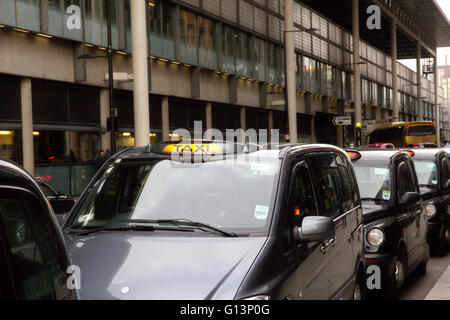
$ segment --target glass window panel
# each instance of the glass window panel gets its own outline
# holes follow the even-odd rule
[[[72,24],[68,23],[69,20],[77,9],[81,11],[81,0],[64,0],[63,3],[64,4],[63,9],[64,20],[63,21],[63,27],[64,37],[74,40],[82,41],[83,37],[83,26],[80,21],[80,29],[74,28]],[[66,11],[70,8],[69,13]],[[77,6],[71,8],[71,6]]]
[[[0,130],[0,157],[6,158],[14,161],[18,163],[22,163],[22,139],[21,130]]]
[[[222,71],[227,72],[225,73],[235,74],[236,70],[235,61],[235,49],[234,45],[235,41],[234,30],[227,26],[223,25],[222,30]]]
[[[256,38],[255,37],[253,42],[254,52],[254,77],[258,80],[265,81],[265,52],[264,47],[265,49],[264,41],[260,39]]]
[[[103,45],[102,38],[102,10],[101,1],[95,0],[85,0],[85,25],[86,31],[85,29],[86,42],[98,45]]]
[[[210,20],[206,19],[202,17],[198,17],[199,35],[199,62],[201,66],[212,69],[217,69],[218,65],[217,60],[216,35],[216,27],[215,23]]]
[[[52,0],[48,1],[48,33],[52,35],[58,36],[62,36],[63,22],[63,16],[62,11],[61,0]]]
[[[163,41],[162,36],[162,27],[161,6],[161,2],[157,2],[157,6],[148,6],[149,13],[150,27],[150,49],[151,55],[162,57],[163,55],[163,49],[162,45]]]
[[[15,16],[16,18],[15,9],[15,1],[11,0],[7,1],[3,0],[1,1],[0,2],[0,23],[7,25],[14,26],[16,25],[16,21]]]
[[[112,47],[118,50],[119,46],[117,16],[117,1],[115,0],[108,0],[110,4],[111,20],[111,27]],[[107,1],[103,1],[102,15],[102,19],[103,25],[102,24],[103,40],[104,46],[107,46],[108,37],[107,18]]]
[[[276,63],[277,65],[276,58],[276,54],[275,45],[271,43],[266,43],[266,81],[270,83],[276,83],[278,79],[277,78],[277,74]]]
[[[16,0],[17,20],[17,26],[26,29],[36,31],[40,31],[40,5],[39,0]],[[3,3],[6,0],[2,0]]]
[[[250,51],[250,45],[249,41],[250,37],[245,33],[238,33],[236,40],[236,74],[242,76],[251,77],[251,72]]]
[[[163,56],[169,59],[175,59],[175,45],[174,41],[173,22],[173,8],[167,4],[163,3],[162,10],[162,17],[163,39]]]
[[[184,62],[189,64],[198,65],[197,52],[197,33],[196,16],[193,14],[184,10],[180,10],[180,60]]]
[[[237,22],[237,0],[228,0],[224,1],[222,0],[221,3],[221,13],[222,17],[228,20],[233,22]]]

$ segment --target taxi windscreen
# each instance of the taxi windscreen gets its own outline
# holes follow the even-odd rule
[[[354,167],[360,193],[362,200],[371,201],[377,201],[388,202],[392,199],[391,188],[391,178],[390,180],[391,173],[389,167],[377,166],[355,165]]]
[[[85,198],[72,222],[71,228],[86,229],[107,226],[124,226],[124,221],[137,220],[160,220],[185,219],[207,224],[228,231],[249,233],[258,228],[257,232],[267,229],[270,219],[269,207],[276,184],[275,179],[278,173],[281,160],[274,158],[265,158],[255,157],[250,160],[244,157],[238,157],[231,159],[213,161],[200,164],[190,163],[181,163],[167,159],[142,160],[136,161],[123,161],[110,164],[104,171]]]

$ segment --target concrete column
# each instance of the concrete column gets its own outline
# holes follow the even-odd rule
[[[162,98],[161,109],[162,107],[162,132],[163,138],[162,136],[163,141],[169,141],[170,139],[169,135],[170,131],[170,127],[169,108],[169,97],[166,96]]]
[[[108,118],[110,115],[109,94],[109,89],[101,89],[100,92],[100,119],[101,125],[103,128],[107,128],[108,123],[107,125]],[[107,133],[106,134],[102,134],[101,139],[101,149],[105,151],[109,149],[110,151],[111,149],[111,134]]]
[[[440,115],[439,110],[440,106],[438,105],[439,101],[439,99],[438,88],[439,88],[438,81],[437,58],[437,53],[434,59],[434,63],[433,61],[435,74],[434,81],[434,86],[435,94],[434,98],[435,104],[435,119],[436,123],[437,139],[437,144],[439,147],[441,143],[440,140],[440,127],[441,129],[440,122]]]
[[[354,77],[354,100],[355,124],[362,122],[361,97],[361,81],[360,58],[360,43],[359,20],[359,0],[352,0],[352,19],[353,37]]]
[[[207,102],[205,107],[206,119],[206,130],[208,130],[213,128],[212,119],[212,104],[211,102]],[[204,138],[206,139],[210,139],[212,138],[210,134],[206,135],[204,133]]]
[[[213,128],[212,119],[212,104],[211,102],[207,102],[206,105],[206,127],[207,129],[211,129]]]
[[[285,0],[285,30],[284,34],[285,38],[285,50],[286,72],[286,79],[287,101],[286,101],[288,108],[290,143],[297,143],[297,117],[296,94],[295,63],[294,32],[288,32],[294,30],[293,17],[293,0]]]
[[[134,78],[134,111],[135,133],[135,146],[144,146],[150,143],[149,98],[148,63],[147,28],[146,19],[147,5],[147,1],[137,0],[130,0],[131,22],[132,48],[132,63]]]
[[[21,80],[21,109],[22,131],[22,144],[23,162],[23,166],[34,178],[34,154],[33,131],[33,123],[32,100],[32,86],[31,79],[27,78]]]
[[[245,107],[241,107],[240,112],[240,117],[241,129],[244,130],[245,133],[246,129],[246,111]],[[243,135],[241,143],[245,143],[245,135]]]
[[[417,43],[416,54],[416,67],[417,71],[416,73],[417,93],[417,101],[418,109],[417,107],[418,113],[418,120],[421,121],[423,120],[423,107],[422,96],[422,92],[421,61],[421,48],[420,43]]]
[[[396,30],[397,25],[394,19],[391,22],[391,58],[392,80],[393,96],[392,107],[393,111],[392,116],[394,122],[398,121],[399,117],[398,94],[399,89],[398,86],[398,77],[397,54],[397,28]]]

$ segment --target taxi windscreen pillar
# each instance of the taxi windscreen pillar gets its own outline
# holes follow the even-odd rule
[[[22,135],[23,167],[34,177],[34,155],[33,132],[33,119],[32,96],[32,83],[30,78],[26,78],[21,80],[21,106],[22,128]]]

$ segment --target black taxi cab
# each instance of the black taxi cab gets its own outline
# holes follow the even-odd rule
[[[365,250],[364,257],[367,266],[379,266],[381,273],[381,287],[368,291],[369,297],[385,298],[390,299],[395,298],[397,289],[402,286],[407,275],[417,270],[419,274],[424,275],[429,257],[429,247],[427,241],[427,217],[421,197],[419,184],[411,156],[407,152],[399,150],[347,150],[353,163],[361,196],[364,217],[365,239]]]
[[[71,265],[55,215],[39,187],[31,176],[19,166],[8,160],[0,158],[0,300],[60,300],[77,299],[76,292],[71,286],[70,275],[66,272]]]
[[[82,299],[196,300],[208,299],[232,300],[305,299],[365,299],[362,212],[353,169],[347,154],[336,147],[323,145],[288,145],[276,148],[216,141],[183,140],[130,149],[113,156],[97,174],[71,212],[62,229],[73,262],[82,269],[80,295]]]
[[[413,158],[420,188],[421,194],[426,206],[426,213],[428,217],[428,240],[432,253],[443,256],[447,254],[450,240],[450,160],[448,152],[441,149],[414,149]]]

